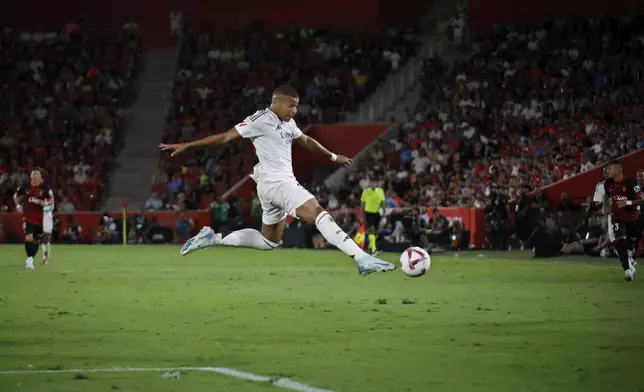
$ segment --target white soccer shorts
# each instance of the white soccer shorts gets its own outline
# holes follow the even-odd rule
[[[50,213],[47,213],[43,214],[43,232],[46,233],[51,234],[53,230],[53,215]]]
[[[271,225],[278,223],[284,219],[289,215],[297,218],[296,214],[296,210],[307,201],[315,197],[310,192],[303,187],[294,179],[274,181],[259,181],[257,185],[257,193],[263,210],[262,221],[264,224]]]

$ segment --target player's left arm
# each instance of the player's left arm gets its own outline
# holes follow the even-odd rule
[[[54,204],[54,195],[52,190],[47,185],[45,188],[45,194],[46,196],[44,200],[43,206],[50,206]]]
[[[294,138],[299,145],[310,151],[315,152],[328,157],[332,161],[343,165],[348,166],[352,165],[353,161],[349,158],[345,156],[336,154],[331,152],[323,146],[316,140],[300,132],[298,136],[297,133]]]
[[[18,212],[22,212],[22,205],[20,202],[20,197],[24,196],[24,187],[20,186],[13,196],[14,203]]]
[[[629,185],[630,189],[631,188],[633,196],[632,199],[624,200],[617,200],[616,203],[619,208],[623,208],[627,206],[637,206],[644,205],[644,193],[638,183],[634,183]]]

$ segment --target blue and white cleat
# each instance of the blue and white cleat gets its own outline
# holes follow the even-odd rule
[[[396,266],[393,264],[379,259],[366,253],[365,254],[355,259],[358,264],[358,270],[361,275],[366,275],[370,274],[374,272],[386,272],[395,270]]]
[[[185,255],[193,251],[205,248],[212,246],[216,244],[217,236],[221,236],[220,234],[216,234],[211,227],[204,226],[198,234],[188,240],[182,247],[180,251],[181,255]]]

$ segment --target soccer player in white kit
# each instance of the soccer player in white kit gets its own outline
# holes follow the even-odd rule
[[[47,266],[51,252],[51,235],[53,231],[53,212],[55,207],[55,203],[53,191],[50,188],[48,197],[51,198],[51,204],[43,206],[43,239],[41,244],[43,255],[42,264]]]
[[[257,192],[263,210],[262,221],[262,232],[252,229],[243,229],[231,233],[224,238],[206,226],[194,237],[188,240],[180,250],[183,255],[195,250],[217,245],[254,248],[268,250],[276,248],[281,241],[287,215],[292,216],[302,221],[315,225],[328,242],[338,248],[357,262],[360,273],[364,275],[374,272],[394,271],[395,265],[376,258],[363,251],[335,222],[328,212],[321,207],[313,195],[298,183],[293,173],[291,150],[294,141],[310,151],[326,155],[331,161],[344,165],[352,165],[352,160],[344,156],[332,153],[315,140],[303,134],[293,119],[297,111],[299,96],[295,89],[289,85],[281,85],[273,92],[271,106],[257,112],[224,133],[212,135],[192,142],[160,145],[162,151],[172,151],[173,156],[190,148],[229,143],[241,137],[250,139],[255,147],[259,162],[255,167],[251,177],[257,184]]]

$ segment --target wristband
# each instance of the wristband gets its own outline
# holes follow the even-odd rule
[[[330,160],[334,162],[337,161],[338,157],[338,155],[334,153],[331,153],[331,155]]]
[[[633,205],[633,202],[630,200],[626,200],[626,205],[629,206]]]

